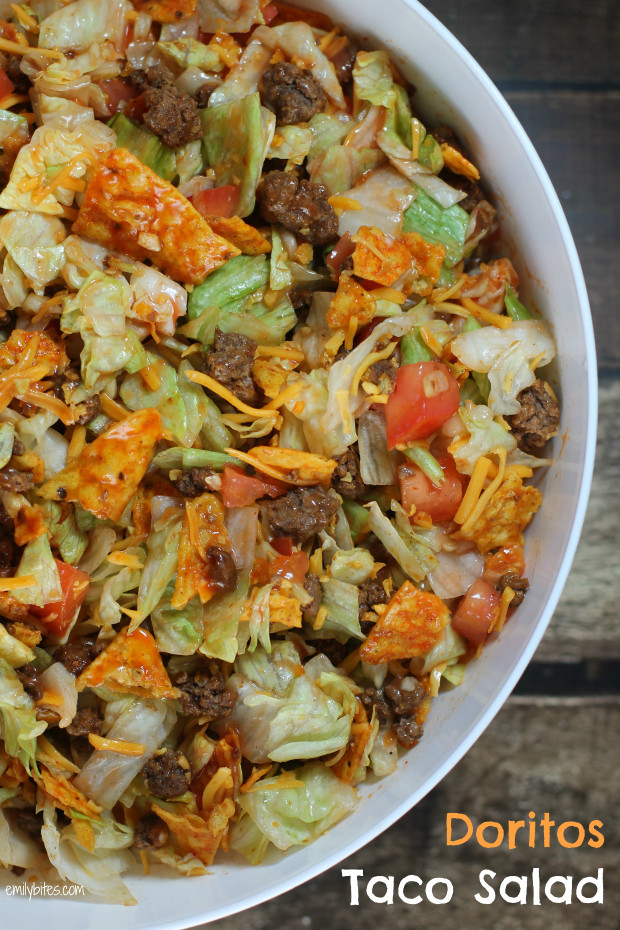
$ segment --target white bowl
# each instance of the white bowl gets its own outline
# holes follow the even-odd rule
[[[57,898],[3,898],[1,908],[3,928],[44,926],[47,930],[64,930],[68,925],[87,930],[181,929],[229,915],[274,897],[319,874],[363,846],[396,821],[438,783],[473,744],[504,703],[533,654],[554,611],[567,576],[581,530],[590,486],[594,455],[596,422],[596,359],[588,301],[576,250],[557,196],[534,149],[509,107],[477,64],[451,34],[415,0],[319,0],[311,5],[338,20],[370,47],[383,45],[418,89],[421,106],[435,120],[447,122],[467,142],[500,211],[502,224],[522,279],[522,289],[552,323],[557,341],[559,361],[557,382],[562,400],[562,433],[555,441],[556,462],[540,479],[544,505],[527,532],[526,556],[531,587],[525,603],[500,635],[469,668],[463,685],[435,701],[420,745],[401,759],[396,774],[379,782],[359,786],[360,804],[350,816],[312,845],[254,867],[240,860],[221,861],[203,878],[183,878],[170,872],[131,877],[127,881],[140,903],[134,907],[116,907]]]

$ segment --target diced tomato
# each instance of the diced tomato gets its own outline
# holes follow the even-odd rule
[[[441,485],[435,486],[418,466],[411,464],[401,466],[399,473],[402,506],[408,514],[413,504],[417,511],[428,513],[434,522],[441,522],[452,520],[458,509],[463,495],[463,488],[460,475],[451,456],[445,455],[437,459],[444,474],[444,479]]]
[[[32,615],[39,618],[52,635],[61,637],[68,631],[78,609],[81,605],[86,595],[90,582],[90,578],[88,574],[55,558],[63,594],[63,600],[40,607],[30,606],[29,610]]]
[[[326,264],[331,270],[336,278],[340,275],[341,266],[346,259],[353,254],[355,247],[348,232],[346,232],[340,239],[336,246],[327,255],[325,260]]]
[[[261,477],[247,475],[242,469],[235,466],[225,466],[222,474],[221,493],[224,506],[228,508],[237,508],[251,505],[261,498],[266,496],[274,498],[279,496],[287,491],[289,487],[285,483],[266,476]]]
[[[239,202],[239,188],[234,185],[224,185],[222,186],[196,192],[189,198],[196,210],[203,216],[220,216],[229,218],[235,215]]]
[[[267,25],[279,14],[278,8],[275,3],[268,3],[261,11],[264,19],[265,25]]]
[[[458,409],[460,401],[460,393],[458,383],[446,365],[440,362],[423,362],[405,365],[398,370],[394,392],[390,396],[385,407],[388,448],[392,449],[396,444],[426,438],[441,427]]]
[[[142,93],[137,96],[129,100],[124,109],[124,115],[130,119],[141,120],[147,108],[146,103],[146,97],[144,93]]]
[[[484,642],[499,613],[501,599],[499,593],[489,584],[482,580],[477,580],[470,587],[462,599],[452,618],[452,626],[455,631],[474,644],[478,645]]]
[[[130,101],[138,97],[139,92],[127,82],[117,78],[113,78],[100,81],[98,85],[105,95],[107,100],[109,115],[113,115],[117,113],[123,103]]]
[[[485,566],[483,576],[484,581],[492,585],[496,584],[499,580],[501,576],[507,573],[513,573],[520,577],[522,576],[525,570],[525,560],[523,547],[517,544],[502,548],[493,554],[488,556],[485,562]]]
[[[281,555],[288,556],[293,553],[293,540],[289,537],[279,537],[271,540],[270,542],[273,548]]]
[[[277,557],[271,565],[272,577],[277,577],[292,580],[303,586],[304,579],[309,567],[309,560],[307,555],[301,550],[297,550],[288,555],[281,555]]]
[[[0,69],[0,98],[3,98],[11,94],[14,90],[14,85],[8,76],[4,71]]]

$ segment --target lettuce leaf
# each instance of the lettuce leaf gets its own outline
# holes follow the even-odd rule
[[[41,500],[40,505],[43,510],[46,524],[51,541],[58,549],[63,560],[71,565],[76,565],[84,553],[88,542],[88,536],[78,525],[73,508],[63,518],[64,508],[58,503],[53,501]]]
[[[182,446],[191,447],[198,437],[207,413],[207,406],[204,390],[184,376],[184,372],[192,367],[186,360],[181,361],[178,373],[173,366],[154,353],[146,352],[146,364],[152,367],[159,379],[159,386],[154,390],[147,386],[140,374],[132,374],[125,378],[120,389],[120,396],[130,410],[137,410],[149,407],[156,407],[161,415],[163,425]]]
[[[36,578],[36,583],[30,586],[17,589],[13,592],[13,596],[23,604],[41,607],[48,604],[60,601],[63,596],[58,570],[51,549],[47,534],[43,534],[33,541],[27,544],[23,551],[21,559],[16,573],[16,577],[32,575]]]
[[[231,259],[208,276],[203,283],[194,288],[189,296],[188,307],[188,316],[190,320],[197,318],[205,310],[213,307],[226,311],[234,310],[238,312],[247,298],[267,285],[269,280],[269,264],[265,255],[252,256],[240,255]],[[186,334],[197,338],[188,330]]]
[[[202,617],[203,641],[198,650],[204,655],[228,662],[233,662],[237,656],[239,620],[248,595],[249,587],[249,577],[247,573],[239,574],[235,591],[213,597],[204,607]]]
[[[478,405],[468,402],[457,411],[469,436],[466,443],[462,445],[455,445],[452,452],[458,471],[464,474],[471,475],[478,459],[482,456],[486,455],[499,447],[505,448],[508,453],[512,452],[517,446],[516,440],[506,428],[494,420],[493,414],[486,405]]]
[[[252,762],[276,761],[281,762],[305,758],[314,758],[344,747],[349,739],[352,717],[339,702],[322,690],[305,671],[300,673],[299,658],[292,642],[274,642],[271,656],[259,645],[254,653],[239,656],[235,663],[235,673],[230,680],[230,685],[239,691],[239,699],[229,721],[239,728],[244,746],[244,753]]]
[[[22,211],[12,211],[3,216],[0,222],[0,242],[28,280],[35,293],[42,295],[45,287],[58,277],[65,261],[65,254],[63,242],[66,237],[64,225],[60,219],[42,214]]]
[[[359,601],[357,584],[344,582],[333,577],[322,583],[323,592],[321,606],[327,608],[327,616],[320,632],[321,636],[335,636],[340,639],[343,635],[345,639],[352,636],[360,640],[365,638],[361,630],[359,622]]]
[[[372,52],[358,51],[353,71],[353,79],[354,93],[357,99],[366,101],[373,105],[382,106],[389,109],[395,106],[397,93],[395,87],[389,57],[385,51],[377,50]]]
[[[150,614],[154,634],[160,651],[168,654],[189,656],[194,654],[203,642],[203,608],[197,595],[183,609],[174,609],[169,605],[174,591],[176,576],[167,586],[162,598]]]
[[[176,574],[178,549],[182,523],[180,516],[163,528],[150,533],[146,541],[146,548],[147,552],[140,578],[138,593],[137,609],[140,617],[140,622],[150,615],[165,595],[165,591]]]
[[[330,196],[350,189],[368,171],[379,166],[385,159],[380,149],[367,147],[357,149],[352,146],[338,145],[330,145],[321,154],[307,163],[310,180],[314,183],[322,184],[327,190]]]
[[[336,823],[356,806],[357,798],[355,790],[340,780],[322,763],[315,762],[259,782],[254,790],[239,797],[239,805],[249,816],[261,832],[280,850],[286,850],[292,846],[310,843]],[[231,847],[240,851],[248,849],[248,835],[245,830],[240,834],[236,825],[231,832]]]
[[[110,903],[121,904],[137,904],[136,900],[120,877],[122,873],[129,870],[135,862],[127,847],[133,839],[119,823],[114,830],[107,823],[102,827],[91,821],[95,836],[95,848],[92,853],[79,842],[72,823],[62,828],[58,827],[56,811],[50,802],[46,802],[43,811],[44,823],[41,832],[43,842],[50,861],[63,879],[81,885],[90,893]]]
[[[165,701],[129,699],[106,735],[110,738],[142,743],[146,748],[142,756],[126,756],[104,750],[95,750],[83,766],[81,772],[73,781],[76,787],[107,810],[111,810],[151,755],[159,748],[170,732],[176,721],[176,713]]]
[[[258,91],[240,99],[201,110],[204,155],[207,165],[215,171],[216,187],[232,183],[239,186],[239,204],[237,210],[239,216],[246,217],[254,210],[256,189],[261,176],[263,164],[274,134],[275,118],[273,114],[261,106]]]
[[[43,20],[40,25],[39,38],[39,46],[43,48],[57,48],[75,51],[87,50],[91,45],[108,40],[120,50],[129,24],[129,14],[133,12],[133,6],[126,0],[108,0],[103,5],[96,0],[76,0],[76,2],[61,7]]]
[[[466,233],[469,222],[469,215],[457,203],[445,209],[441,206],[427,193],[418,187],[416,198],[404,213],[403,232],[418,232],[427,242],[444,245],[447,249],[445,261],[448,267],[452,267],[462,259],[466,237]]]
[[[6,752],[20,760],[29,773],[32,765],[36,770],[36,759],[37,739],[47,728],[47,722],[37,720],[34,702],[30,696],[26,694],[15,672],[4,658],[0,658],[0,735],[3,739]]]

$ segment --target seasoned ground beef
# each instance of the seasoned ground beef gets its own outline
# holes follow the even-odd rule
[[[525,594],[529,587],[529,582],[527,578],[522,578],[512,572],[507,572],[501,576],[494,587],[502,594],[506,587],[510,587],[515,593],[514,599],[510,602],[510,608],[514,608],[520,605],[524,601]]]
[[[189,786],[191,777],[189,764],[181,752],[167,749],[154,756],[143,766],[141,773],[147,785],[148,790],[157,797],[165,800],[176,797],[185,793]]]
[[[383,581],[391,578],[388,567],[384,567],[377,572],[376,577],[365,582],[359,587],[359,613],[360,619],[377,604],[387,604],[391,595],[386,592]]]
[[[399,365],[397,354],[393,353],[389,358],[380,360],[372,364],[366,371],[363,376],[363,381],[367,381],[378,386],[381,394],[389,394],[393,392]]]
[[[36,701],[42,697],[44,688],[40,681],[38,672],[32,664],[28,663],[16,669],[16,673],[25,691]]]
[[[315,618],[320,608],[322,599],[322,589],[318,575],[312,573],[308,573],[304,581],[304,588],[308,594],[312,597],[312,601],[303,609],[303,619],[308,622]]]
[[[301,543],[326,527],[334,516],[339,506],[338,498],[330,495],[320,486],[294,488],[275,500],[265,502],[264,506],[272,532],[275,537],[290,537],[295,543]]]
[[[135,71],[131,76],[132,83],[140,92],[144,93],[145,109],[143,120],[145,125],[167,145],[173,148],[177,148],[201,137],[201,123],[196,103],[189,94],[176,88],[172,73],[163,65],[157,64],[144,71]]]
[[[167,825],[156,815],[151,813],[141,818],[135,823],[134,832],[134,847],[138,849],[161,848],[166,845],[169,835],[169,831]]]
[[[234,590],[236,586],[237,574],[236,566],[231,552],[216,546],[212,546],[207,548],[205,552],[210,585],[218,591],[223,593]]]
[[[196,105],[201,109],[207,108],[210,96],[219,84],[219,81],[208,80],[199,86],[195,93]]]
[[[334,666],[340,665],[353,648],[349,643],[342,643],[335,639],[327,638],[309,639],[309,644],[313,646],[317,651],[317,653],[322,653],[329,659]]]
[[[406,748],[412,748],[419,740],[423,734],[423,728],[421,724],[417,723],[416,716],[404,715],[393,725],[392,729],[396,736],[399,743]]]
[[[336,239],[338,234],[338,219],[333,208],[328,202],[328,192],[323,186],[298,177],[295,173],[275,170],[267,173],[258,189],[259,206],[263,217],[268,223],[279,223],[308,240],[312,245],[324,245]]]
[[[331,485],[334,490],[344,498],[351,499],[357,499],[365,492],[366,486],[361,477],[359,455],[356,447],[352,446],[336,459],[337,465],[332,474]]]
[[[426,691],[416,678],[410,675],[395,677],[389,684],[385,686],[385,694],[393,708],[395,713],[400,716],[412,714],[420,705],[426,696]]]
[[[13,566],[14,544],[12,534],[0,529],[0,577],[7,577],[13,573]]]
[[[199,669],[192,672],[183,671],[174,678],[174,683],[181,693],[179,699],[184,713],[190,716],[203,716],[212,719],[229,716],[237,701],[237,692],[233,689],[229,689],[223,676],[219,671],[213,674],[208,669]]]
[[[511,425],[512,433],[520,449],[529,453],[534,453],[542,448],[550,437],[556,434],[559,426],[560,416],[560,410],[548,384],[540,379],[536,379],[534,383],[520,392],[517,398],[521,404],[521,410],[512,416],[507,418]]]
[[[19,471],[7,465],[0,470],[0,490],[21,494],[26,491],[31,490],[34,486],[34,481],[32,473]]]
[[[100,413],[102,408],[99,394],[95,394],[82,402],[72,407],[75,419],[75,425],[86,425]]]
[[[201,365],[202,370],[232,392],[243,402],[251,406],[260,402],[261,396],[253,380],[252,373],[252,366],[257,345],[253,339],[238,333],[224,333],[216,328],[215,332],[213,349],[206,354]]]
[[[31,81],[21,69],[22,55],[7,55],[6,62],[4,70],[14,85],[14,93],[21,95],[28,94],[32,86]]]
[[[371,718],[373,707],[376,711],[377,717],[381,723],[385,722],[390,718],[392,711],[390,705],[386,699],[383,689],[378,690],[374,688],[366,688],[359,698],[366,709],[369,719]]]
[[[100,734],[103,721],[98,711],[94,708],[83,708],[77,712],[71,723],[67,726],[66,731],[69,735],[77,737],[88,736],[89,733]]]
[[[307,122],[316,114],[325,110],[327,100],[324,92],[309,70],[300,68],[295,64],[287,62],[279,62],[267,69],[260,81],[259,88],[262,102],[275,113],[279,123],[285,125]]]
[[[74,641],[59,647],[54,654],[54,660],[62,663],[74,676],[78,677],[81,673],[93,660],[97,653],[93,642],[86,640],[82,641]]]
[[[213,475],[213,469],[206,467],[200,468],[191,468],[187,471],[183,471],[174,479],[174,483],[183,496],[192,498],[199,496],[209,490],[207,479]]]
[[[18,828],[32,836],[37,838],[41,838],[41,829],[43,825],[43,816],[42,812],[38,813],[33,809],[25,809],[17,811],[16,820]]]

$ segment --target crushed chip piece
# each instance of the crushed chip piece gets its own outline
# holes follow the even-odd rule
[[[326,317],[328,325],[331,329],[346,328],[353,318],[357,319],[357,326],[364,325],[373,319],[376,309],[376,302],[371,292],[366,291],[362,285],[345,272],[340,275],[337,291],[329,306]]]
[[[364,279],[373,281],[382,285],[391,286],[407,271],[411,268],[411,256],[407,247],[400,239],[396,239],[384,233],[376,227],[360,226],[356,234],[351,237],[355,247],[353,254],[353,264],[354,274]]]
[[[523,485],[523,480],[515,470],[507,467],[504,481],[489,500],[484,510],[466,535],[461,530],[459,534],[475,542],[481,553],[486,553],[493,549],[523,544],[523,531],[542,504],[542,494],[536,487]]]
[[[445,628],[450,622],[450,611],[441,599],[431,592],[419,590],[410,581],[406,581],[396,593],[360,648],[359,656],[361,660],[373,665],[400,659],[405,659],[426,655],[442,637]]]
[[[93,660],[79,676],[76,683],[78,691],[83,691],[87,687],[105,686],[108,690],[149,698],[176,698],[179,692],[172,685],[165,669],[156,643],[152,635],[146,629],[138,628],[129,633],[127,627],[122,629],[102,653]]]
[[[178,282],[198,284],[211,272],[239,253],[237,248],[213,232],[206,221],[173,185],[165,181],[127,150],[118,147],[98,164],[86,191],[72,231],[139,260],[150,259],[155,266]]]

